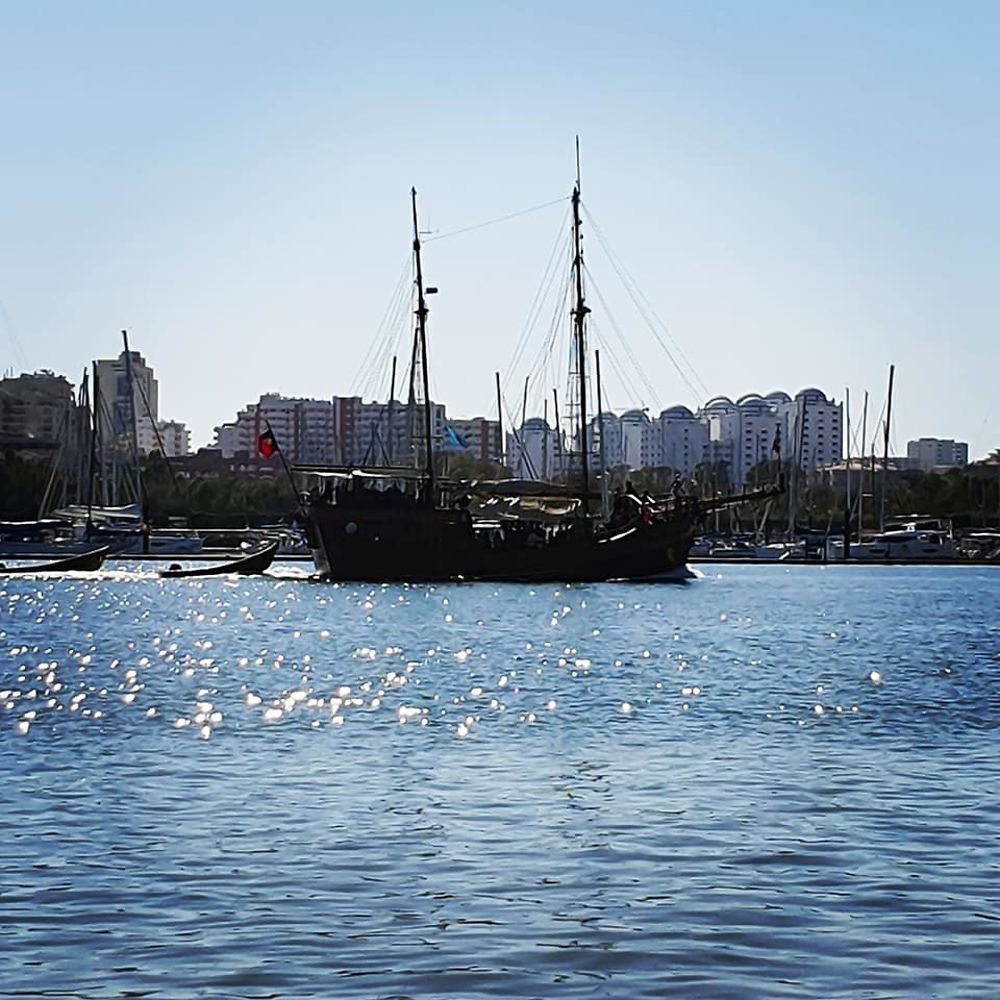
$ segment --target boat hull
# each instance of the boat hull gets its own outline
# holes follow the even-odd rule
[[[20,575],[40,573],[83,572],[92,572],[100,569],[109,551],[107,547],[101,547],[87,552],[73,555],[57,560],[7,567],[0,564],[0,575]]]
[[[262,574],[269,568],[279,548],[279,542],[273,542],[254,552],[239,558],[207,566],[169,568],[160,572],[160,577],[173,578],[204,577],[229,574],[248,575]]]
[[[546,542],[516,526],[493,529],[476,528],[465,511],[414,506],[406,511],[377,509],[363,510],[316,503],[307,508],[307,533],[317,571],[328,579],[383,582],[470,580],[528,582],[587,582],[657,578],[684,567],[699,519],[694,512],[679,512],[667,519],[631,526],[616,532],[589,532],[584,522]]]

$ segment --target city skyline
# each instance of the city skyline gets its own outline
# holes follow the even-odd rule
[[[441,287],[430,314],[432,393],[468,416],[495,414],[493,371],[518,386],[526,371],[508,367],[564,213],[575,170],[572,136],[581,134],[587,263],[602,298],[591,294],[595,341],[607,352],[608,408],[698,406],[717,393],[736,398],[761,388],[821,386],[858,404],[867,388],[876,414],[883,403],[888,363],[896,363],[893,451],[928,433],[970,442],[970,457],[986,456],[1000,440],[993,375],[1000,363],[994,315],[997,141],[991,125],[998,70],[992,56],[1000,15],[988,4],[894,10],[849,4],[832,11],[779,3],[706,9],[638,3],[613,14],[593,4],[478,12],[436,3],[418,14],[390,7],[361,11],[302,2],[283,12],[258,3],[137,9],[44,3],[7,12],[1,80],[9,149],[0,177],[12,197],[1,207],[6,239],[0,250],[0,336],[5,368],[59,370],[75,382],[91,357],[111,355],[122,326],[159,372],[164,410],[189,423],[195,446],[208,443],[215,424],[261,390],[319,398],[363,392],[355,380],[409,252],[409,185],[420,190],[428,281]],[[598,243],[596,223],[691,363],[677,371],[629,308]],[[632,399],[610,363],[619,328],[659,398]],[[430,239],[541,205],[544,209],[452,239]]]
[[[365,418],[367,427],[373,418],[376,425],[382,421],[377,412],[384,413],[389,399],[355,394],[320,398],[295,396],[269,392],[260,393],[256,402],[252,401],[240,407],[232,420],[223,420],[214,426],[211,439],[200,443],[192,442],[190,430],[184,420],[160,420],[154,411],[151,420],[141,412],[147,404],[145,394],[136,389],[136,425],[140,449],[144,453],[159,447],[160,442],[151,426],[154,422],[162,433],[172,435],[167,451],[169,457],[222,447],[224,453],[231,454],[234,448],[253,451],[253,443],[259,430],[254,412],[275,405],[280,412],[288,403],[293,409],[300,404],[340,407],[345,404],[373,414]],[[763,394],[753,390],[738,397],[716,394],[694,407],[679,403],[657,408],[628,406],[603,409],[605,418],[615,421],[641,418],[654,424],[679,413],[687,418],[694,418],[707,424],[727,413],[754,413],[764,404],[773,409],[776,403],[783,415],[779,418],[787,444],[791,431],[791,424],[783,409],[796,409],[796,401],[801,398],[814,398],[838,411],[840,426],[836,455],[825,456],[817,464],[822,465],[847,456],[848,451],[857,458],[861,428],[858,413],[846,413],[846,400],[831,392],[828,399],[825,391],[817,386],[807,386],[790,395],[781,389],[774,388]],[[526,426],[545,424],[554,434],[561,433],[568,443],[576,432],[574,418],[562,411],[558,428],[553,414],[531,409],[525,411],[523,422],[520,417],[512,420],[511,408],[505,405],[504,425],[508,448],[513,448],[509,431],[512,426],[522,432]],[[446,426],[496,424],[495,415],[447,413],[448,402],[435,398],[431,401],[435,414],[435,440],[443,443]],[[895,457],[914,456],[914,449],[925,443],[930,447],[955,446],[955,439],[923,435],[898,443],[891,435],[889,454]],[[35,372],[6,373],[3,378],[32,380],[46,377],[62,384],[79,399],[79,387],[64,373],[57,373],[49,369],[41,369]],[[109,383],[118,387],[111,391],[120,393],[125,356],[123,351],[117,358],[95,359],[94,364],[106,373],[100,377],[107,383],[109,370],[118,373]],[[881,456],[884,444],[882,427],[868,423],[866,454]],[[926,466],[955,464],[960,465],[987,458],[988,454],[977,456],[970,453],[968,443],[959,441],[961,461],[923,462]],[[151,394],[154,398],[158,393],[158,381],[138,351],[132,351],[137,370],[157,388]],[[761,430],[768,429],[755,446],[761,455],[767,454],[771,425],[769,419],[762,410],[758,420],[763,419]],[[402,428],[406,423],[406,402],[397,391],[394,401],[399,407],[396,416],[404,422],[397,430],[397,436],[406,431]],[[318,455],[299,459],[310,462],[336,462],[342,460]],[[244,427],[234,439],[230,434],[238,425],[242,425],[248,418],[253,425],[252,432]],[[591,411],[588,416],[588,427],[592,429],[598,425],[598,415]],[[119,409],[127,404],[116,398],[113,405]],[[345,460],[349,462],[362,460],[356,456]],[[804,456],[803,460],[817,465],[815,457],[810,461]],[[728,435],[716,433],[714,438],[719,439]],[[330,432],[336,438],[339,432],[332,428]],[[102,419],[107,419],[107,413],[102,413]]]

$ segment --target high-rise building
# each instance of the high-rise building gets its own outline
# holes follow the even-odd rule
[[[500,464],[503,459],[500,422],[480,417],[470,419],[456,418],[448,418],[443,445],[453,451],[460,451],[480,461]]]
[[[146,451],[162,448],[163,454],[170,458],[183,456],[190,453],[190,433],[185,424],[177,421],[161,420],[156,424],[158,433],[155,437],[155,445],[145,448],[142,441],[139,449]]]
[[[511,469],[516,479],[548,479],[565,467],[565,450],[557,430],[552,428],[542,417],[534,417],[526,420],[518,430],[507,435],[506,466]]]
[[[335,422],[338,445],[338,463],[345,465],[410,465],[423,462],[423,456],[415,453],[424,449],[424,408],[422,402],[411,407],[402,401],[365,403],[361,397],[334,397],[332,403],[335,414]],[[446,413],[444,405],[432,402],[430,406],[432,442],[439,447],[445,433]]]
[[[76,433],[76,408],[72,385],[64,377],[47,370],[0,380],[0,439],[6,447],[29,449],[33,446],[43,450],[49,450],[69,441]]]
[[[271,392],[238,412],[236,419],[215,428],[215,445],[228,460],[238,453],[255,451],[258,437],[270,426],[287,461],[302,464],[358,466],[422,464],[424,459],[424,409],[422,404],[411,407],[400,401],[390,403],[366,402],[360,397],[334,397],[330,400],[290,398]],[[496,462],[500,461],[499,424],[481,418],[466,420],[448,420],[444,404],[431,402],[430,406],[432,442],[435,450],[463,451],[478,458]]]
[[[131,454],[133,449],[133,418],[136,444],[140,455],[162,450],[169,458],[190,453],[190,435],[185,425],[176,421],[161,420],[159,416],[159,385],[153,370],[138,351],[123,352],[117,358],[96,360],[95,365],[95,383],[90,390],[97,417],[98,437],[104,454],[116,451],[122,454]],[[129,378],[132,384],[131,400],[129,393]]]
[[[224,458],[232,458],[239,452],[254,453],[260,436],[270,427],[286,460],[306,464],[334,464],[338,461],[337,432],[333,405],[327,400],[286,397],[277,393],[268,393],[238,412],[236,420],[215,428],[215,443]]]
[[[799,392],[790,405],[801,422],[801,432],[797,448],[800,467],[809,471],[840,462],[843,456],[843,407],[816,388],[808,388]],[[789,430],[794,431],[794,421],[789,420]]]
[[[776,456],[773,450],[776,436],[780,441],[782,459],[796,463],[803,470],[814,470],[840,461],[843,453],[842,405],[829,398],[819,389],[811,388],[800,391],[793,400],[784,392],[773,392],[765,397],[755,394],[744,395],[736,403],[724,396],[712,398],[697,414],[708,425],[710,442],[725,443],[731,450],[731,476],[734,486],[750,485],[753,469]]]
[[[950,439],[940,439],[929,436],[907,442],[907,456],[912,466],[926,472],[938,467],[960,467],[968,464],[968,444]]]
[[[686,406],[678,405],[662,411],[658,419],[656,428],[659,436],[659,465],[671,470],[685,478],[691,478],[698,466],[707,460],[706,452],[709,439],[709,429],[706,422],[699,419]]]
[[[126,453],[132,449],[132,421],[135,420],[136,438],[141,437],[155,448],[155,437],[152,428],[158,418],[158,383],[151,368],[138,351],[123,352],[117,358],[96,360],[95,365],[95,383],[91,388],[91,397],[95,404],[98,435],[104,450],[117,449]],[[129,392],[129,367],[131,367],[131,400]]]

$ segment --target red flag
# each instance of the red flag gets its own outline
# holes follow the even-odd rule
[[[269,458],[278,451],[278,444],[272,430],[269,427],[265,432],[259,435],[257,442],[257,449],[260,456],[265,459]]]

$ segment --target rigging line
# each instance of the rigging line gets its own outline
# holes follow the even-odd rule
[[[659,316],[649,300],[623,263],[613,253],[603,231],[588,209],[584,208],[584,212],[598,239],[599,244],[649,326],[666,353],[670,356],[670,352],[665,345],[655,324],[646,316],[636,300],[640,298],[653,318],[673,345],[677,353],[684,362],[707,399],[709,390],[675,338],[671,334],[668,327]]]
[[[647,386],[652,392],[653,398],[656,398],[656,394],[648,380],[642,367],[639,363],[627,340],[621,332],[609,309],[598,288],[598,294],[617,334],[621,339],[625,347],[626,352]],[[696,399],[700,394],[674,358],[661,339],[660,343],[672,364],[680,377]],[[633,300],[639,309],[641,315],[641,307]],[[654,336],[656,334],[655,329],[653,329]]]
[[[523,469],[527,474],[528,478],[533,479],[537,478],[530,455],[521,434],[523,427],[517,428],[516,415],[512,413],[506,398],[501,392],[501,401],[507,417],[507,425],[510,429],[510,434],[513,438],[518,450]]]
[[[638,360],[627,339],[622,332],[599,287],[585,267],[585,271],[590,279],[590,286],[595,292],[600,302],[605,315],[610,323],[612,329],[618,337],[641,382],[649,393],[651,399],[655,399],[657,395],[656,391]],[[679,373],[684,378],[683,372]]]
[[[411,327],[409,317],[413,308],[411,282],[404,279],[398,286],[392,313],[385,328],[381,351],[374,363],[374,369],[369,376],[375,383],[386,377],[390,359],[393,353],[398,353],[405,338],[409,335]]]
[[[571,289],[571,284],[568,280],[563,286],[560,295],[555,299],[551,316],[546,334],[539,346],[538,350],[529,367],[529,374],[533,374],[540,370],[544,370],[547,362],[551,361],[557,339],[563,326],[563,318],[567,311]]]
[[[391,377],[391,359],[394,354],[398,354],[401,342],[408,331],[407,315],[410,308],[409,296],[404,285],[401,295],[397,297],[396,309],[385,335],[379,352],[370,364],[365,376],[364,386],[361,391],[363,396],[367,393],[377,402],[382,385],[387,385]]]
[[[698,397],[699,393],[662,338],[648,315],[636,296],[627,279],[619,269],[616,261],[611,256],[606,246],[604,251],[609,254],[609,260],[618,275],[638,312],[649,328],[679,375],[694,397]],[[697,373],[692,369],[692,374],[698,379]],[[707,389],[702,390],[707,394]]]
[[[401,290],[406,285],[411,263],[410,256],[408,254],[379,324],[351,384],[356,386],[366,375],[374,354],[378,349],[388,321],[397,308],[397,300],[400,296]]]
[[[564,272],[565,278],[556,295],[552,296],[552,313],[546,333],[529,368],[529,374],[537,371],[540,358],[548,357],[553,349],[564,312],[568,312],[568,301],[571,284],[571,277],[568,268]],[[526,335],[521,343],[517,354],[511,361],[506,380],[507,386],[517,373],[516,366],[520,364],[528,343],[527,335],[539,320],[546,301],[552,292],[559,269],[554,265],[559,261],[557,256],[550,259],[551,271],[544,297],[538,300],[538,307],[531,319],[531,327],[525,330]],[[567,260],[568,248],[567,253],[562,256]]]
[[[571,282],[568,271],[560,287],[556,288],[555,278],[559,269],[554,269],[549,287],[546,291],[546,298],[551,297],[551,314],[544,337],[540,341],[538,348],[528,367],[529,374],[536,374],[550,357],[564,317],[569,311],[569,299],[571,288]],[[518,367],[524,359],[524,352],[530,342],[526,339],[507,376],[507,385],[521,374]],[[533,327],[539,322],[544,302],[541,302],[533,322]]]
[[[544,371],[545,362],[551,359],[559,333],[571,290],[571,283],[568,279],[562,288],[562,293],[555,302],[552,316],[546,336],[540,345],[539,350],[529,366],[529,373]],[[506,380],[508,387],[513,376],[513,370]]]
[[[440,234],[426,236],[422,242],[427,243],[452,237],[504,222],[551,207],[555,205],[569,200],[566,195],[557,199],[516,212],[455,230]]]
[[[410,325],[407,320],[411,307],[410,295],[404,282],[400,287],[394,306],[394,310],[386,330],[379,353],[372,361],[366,375],[366,387],[376,400],[382,384],[387,384],[391,377],[390,366],[392,355],[399,355],[403,339],[410,333]]]
[[[641,392],[637,393],[635,385],[627,375],[619,360],[615,351],[610,348],[610,342],[604,338],[599,328],[592,326],[596,339],[605,350],[605,355],[617,376],[626,395],[630,393],[634,394],[632,398],[638,395],[640,403],[643,407],[647,407],[647,401],[643,397]],[[607,405],[606,412],[612,412],[613,408]],[[605,395],[609,395],[606,390]]]
[[[386,311],[373,339],[361,369],[352,384],[365,388],[371,383],[374,373],[383,363],[387,348],[394,338],[401,310],[401,304],[406,298],[406,282],[404,274],[398,282]]]
[[[514,370],[527,346],[528,341],[555,280],[556,264],[559,258],[559,251],[563,241],[563,231],[568,211],[564,215],[551,249],[547,261],[517,342],[506,369],[508,381],[512,376]]]

